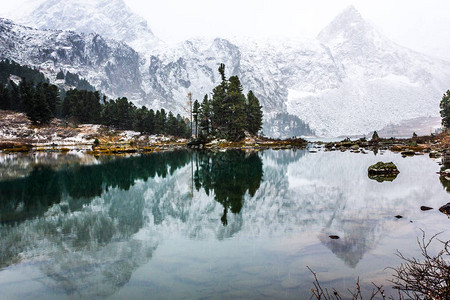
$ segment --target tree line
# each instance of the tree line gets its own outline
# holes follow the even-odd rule
[[[193,105],[192,112],[194,124],[190,125],[181,115],[175,115],[162,109],[157,111],[144,107],[138,108],[124,96],[115,100],[109,100],[99,92],[94,90],[88,82],[69,72],[58,72],[57,76],[59,80],[64,79],[69,84],[84,87],[71,89],[67,92],[48,82],[42,73],[37,70],[21,66],[13,62],[5,61],[0,63],[0,72],[2,81],[0,85],[0,109],[14,110],[26,113],[28,117],[33,123],[40,124],[48,123],[53,117],[72,119],[80,123],[92,123],[113,126],[119,129],[136,131],[149,134],[165,134],[183,137],[191,137],[191,126],[195,126],[194,131],[196,136],[202,139],[208,139],[214,137],[230,140],[241,140],[247,132],[252,135],[257,135],[262,127],[262,107],[252,91],[244,95],[242,86],[238,76],[225,77],[225,65],[221,64],[218,70],[221,76],[221,83],[213,89],[211,97],[205,96],[201,104],[196,100]],[[31,74],[24,77],[17,84],[11,80],[9,74]]]
[[[13,62],[4,61],[0,63],[0,109],[24,112],[31,121],[36,124],[48,124],[53,117],[68,119],[81,123],[103,124],[125,130],[134,130],[142,133],[153,134],[165,134],[188,138],[191,134],[190,125],[179,114],[175,116],[172,112],[167,112],[163,109],[154,111],[145,107],[138,108],[124,96],[115,100],[109,100],[99,92],[91,89],[91,85],[85,80],[68,72],[64,76],[62,72],[58,72],[59,80],[63,76],[72,83],[84,86],[89,89],[71,89],[67,92],[54,85],[48,83],[43,74],[37,70],[21,66]],[[24,75],[17,84],[10,79],[10,74]]]

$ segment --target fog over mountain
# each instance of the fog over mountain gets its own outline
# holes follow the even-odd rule
[[[282,39],[222,39],[191,39],[172,47],[165,44],[154,35],[144,19],[132,12],[122,0],[71,1],[49,0],[44,2],[19,22],[42,30],[33,30],[2,19],[0,27],[1,34],[0,58],[16,59],[19,63],[39,66],[52,79],[61,68],[81,75],[112,97],[126,96],[137,104],[155,108],[164,108],[184,114],[187,93],[192,92],[195,99],[201,100],[220,80],[217,68],[220,63],[226,63],[227,75],[239,75],[246,93],[250,88],[262,102],[266,123],[279,112],[288,112],[306,122],[319,136],[329,136],[365,134],[390,124],[418,117],[439,116],[439,100],[450,82],[450,63],[418,53],[398,45],[386,38],[370,25],[353,6],[348,7],[320,32],[316,39],[306,40]],[[104,41],[109,49],[98,60],[98,52],[85,49],[99,49],[92,45],[95,36]],[[60,42],[59,37],[74,35],[90,40],[82,45],[75,45],[71,42]],[[61,55],[63,50],[69,53],[82,53],[83,59],[75,62]],[[278,126],[277,131],[264,133],[277,136],[286,134],[286,128]],[[63,32],[57,30],[71,30],[80,34]],[[126,44],[120,44],[109,39],[116,39]]]

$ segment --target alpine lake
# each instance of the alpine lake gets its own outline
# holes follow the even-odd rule
[[[433,159],[425,155],[404,158],[399,154],[388,151],[356,153],[311,148],[303,150],[272,150],[249,152],[236,150],[212,152],[186,150],[125,157],[97,157],[74,151],[68,153],[0,154],[0,299],[311,299],[314,277],[307,267],[316,272],[322,287],[337,290],[345,297],[348,289],[354,289],[358,276],[363,294],[371,294],[372,282],[385,286],[387,295],[397,293],[390,289],[391,269],[403,261],[394,254],[398,251],[408,257],[422,257],[416,240],[422,238],[422,230],[428,238],[437,233],[440,240],[450,240],[450,220],[438,208],[450,201],[450,184],[439,176],[441,158]],[[394,162],[400,172],[392,181],[380,182],[368,177],[368,167],[379,161]],[[440,251],[442,245],[437,242],[431,245],[430,252]],[[419,209],[424,205],[434,209],[426,211]]]

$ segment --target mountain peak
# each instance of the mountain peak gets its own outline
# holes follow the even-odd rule
[[[146,20],[132,12],[123,0],[75,0],[71,1],[55,0],[46,0],[32,12],[21,20],[22,23],[41,29],[47,29],[72,30],[78,32],[93,33],[97,33],[107,38],[119,40],[125,42],[134,48],[135,50],[145,52],[157,46],[160,42],[154,35],[148,26]]]
[[[367,22],[364,19],[357,9],[352,5],[350,5],[338,15],[334,19],[334,20],[319,33],[318,38],[322,43],[329,44],[333,44],[333,40],[339,39],[340,40],[344,39],[347,40],[353,40],[358,37],[364,36],[368,32],[372,31],[372,26]]]

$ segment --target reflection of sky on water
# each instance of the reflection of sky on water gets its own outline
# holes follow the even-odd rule
[[[152,296],[156,298],[240,297],[251,298],[297,298],[303,294],[308,300],[312,278],[306,266],[310,266],[326,284],[349,289],[358,275],[363,282],[381,281],[390,273],[383,268],[399,263],[393,254],[397,248],[407,254],[418,255],[416,240],[420,227],[431,234],[447,229],[448,218],[436,210],[421,212],[420,205],[426,205],[436,208],[450,201],[436,174],[440,167],[428,157],[405,158],[388,152],[380,156],[335,152],[267,151],[259,155],[263,168],[263,178],[252,198],[246,190],[240,213],[228,212],[226,227],[222,223],[225,203],[216,201],[213,193],[207,194],[204,188],[196,190],[190,177],[197,165],[178,155],[173,175],[159,176],[135,176],[134,183],[126,190],[104,182],[101,195],[85,200],[74,210],[69,209],[71,201],[79,201],[64,193],[62,199],[37,218],[28,219],[14,226],[6,225],[0,227],[2,270],[0,274],[0,287],[7,296],[14,295],[18,298],[60,298],[66,295],[77,298],[110,296],[115,299]],[[394,162],[401,172],[394,182],[379,183],[367,178],[367,166],[380,160]],[[100,174],[120,173],[122,165],[112,168]],[[329,234],[340,235],[340,240],[329,240]],[[247,161],[248,155],[240,158],[244,165]],[[405,218],[398,220],[393,217],[399,214]],[[170,161],[172,157],[165,155],[165,161]],[[219,156],[208,160],[224,159]],[[448,238],[448,231],[442,234]]]

